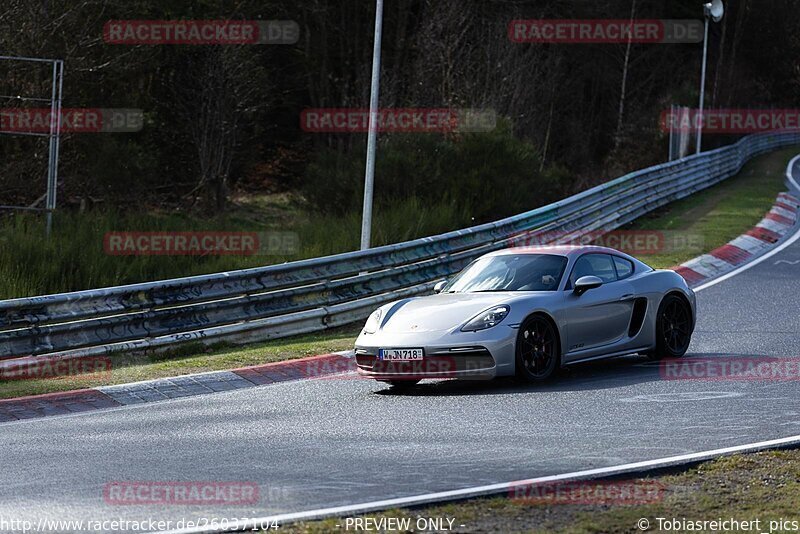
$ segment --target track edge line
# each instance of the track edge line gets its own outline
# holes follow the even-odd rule
[[[224,529],[203,527],[171,530],[167,534],[207,534],[224,532],[252,530],[262,525],[276,524],[281,525],[307,520],[315,520],[360,514],[400,507],[407,507],[464,500],[472,498],[502,495],[519,486],[564,481],[587,480],[607,478],[623,474],[638,473],[642,474],[656,470],[711,460],[720,457],[741,453],[749,453],[772,449],[786,448],[800,446],[800,435],[786,437],[747,444],[613,466],[604,467],[488,485],[369,502],[254,518],[229,524]]]

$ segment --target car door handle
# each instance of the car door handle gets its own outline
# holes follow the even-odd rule
[[[620,297],[619,301],[621,302],[633,300],[635,296],[634,294],[627,294]]]

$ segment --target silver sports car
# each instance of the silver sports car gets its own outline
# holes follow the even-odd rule
[[[681,276],[671,270],[656,270],[628,255],[609,248],[593,246],[556,246],[506,249],[479,257],[451,280],[437,283],[434,295],[399,300],[386,304],[371,314],[356,342],[355,351],[359,374],[400,386],[412,385],[424,378],[486,378],[515,375],[530,382],[548,379],[557,368],[580,362],[640,352],[651,357],[680,357],[687,351],[697,316],[695,295]]]

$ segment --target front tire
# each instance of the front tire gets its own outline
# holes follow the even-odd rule
[[[671,358],[681,358],[687,351],[691,340],[692,326],[691,310],[686,302],[676,295],[670,294],[663,299],[659,307],[656,319],[656,350],[647,355],[652,359]]]
[[[515,350],[516,373],[517,377],[527,382],[535,383],[545,381],[551,378],[560,365],[560,349],[558,335],[555,328],[548,319],[540,315],[533,315],[525,320],[521,326],[518,335]]]

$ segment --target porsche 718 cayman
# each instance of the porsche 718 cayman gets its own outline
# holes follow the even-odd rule
[[[559,366],[634,353],[656,357],[680,357],[687,351],[696,320],[695,295],[680,275],[670,270],[656,270],[628,255],[609,248],[593,246],[556,246],[506,249],[479,257],[451,280],[438,283],[434,295],[403,299],[380,306],[368,319],[356,342],[355,351],[359,374],[399,386],[410,385],[426,378],[486,378],[515,375],[527,381],[541,381],[550,377]]]

